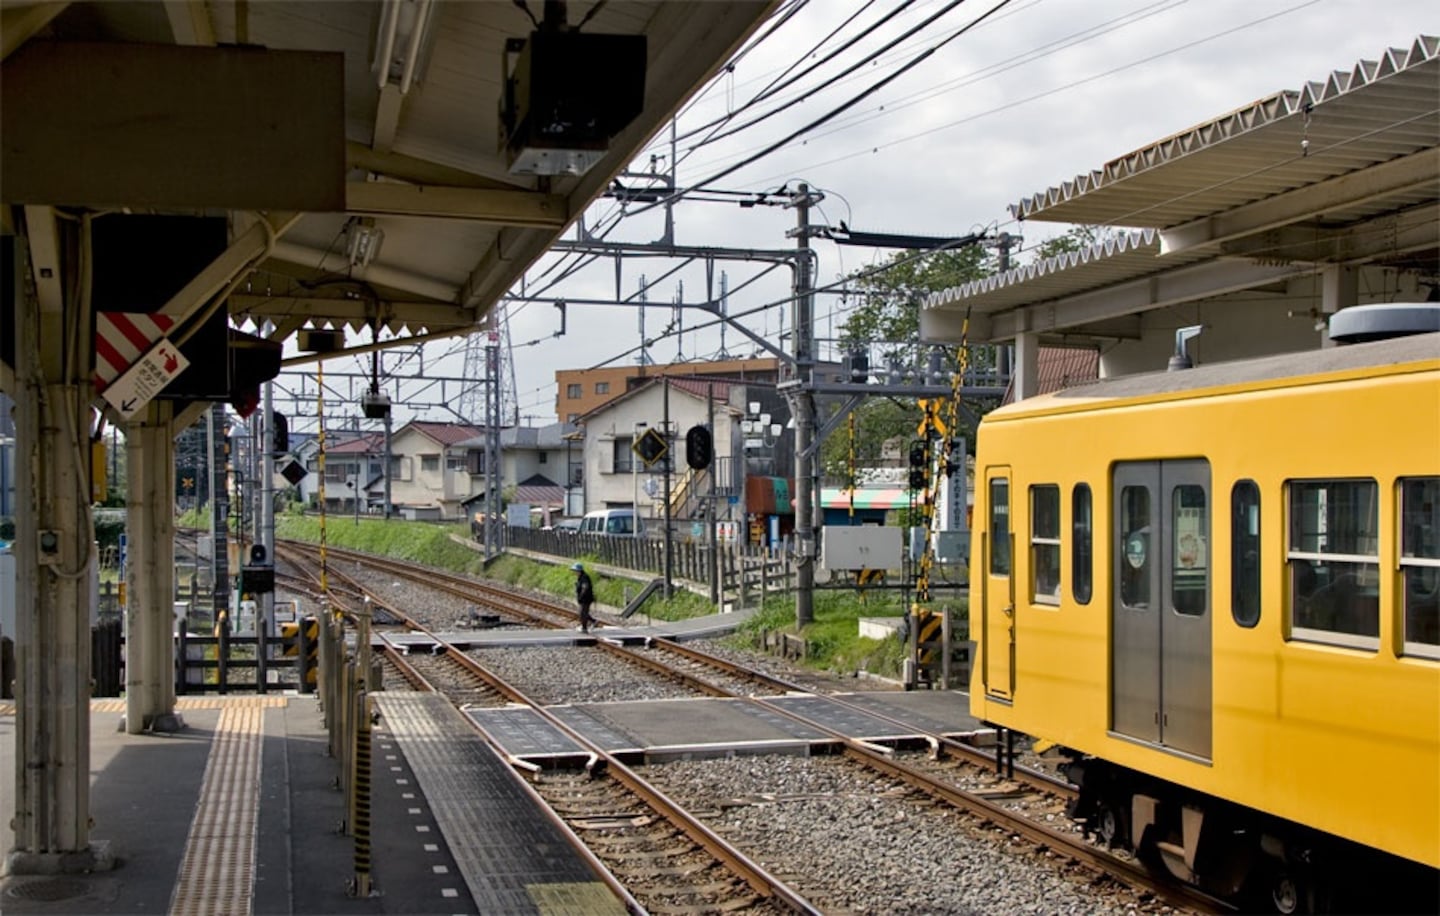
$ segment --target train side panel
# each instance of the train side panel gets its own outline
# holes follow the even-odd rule
[[[983,423],[978,441],[977,481],[992,467],[1006,467],[1010,496],[1008,524],[1013,536],[1013,647],[997,644],[996,627],[982,628],[984,589],[995,591],[979,536],[972,561],[972,636],[979,647],[970,704],[976,716],[1151,775],[1438,868],[1440,863],[1440,661],[1403,655],[1396,480],[1440,474],[1440,372],[1431,363],[1426,371],[1308,385],[1288,383],[1183,400],[1110,403],[1048,414],[1011,413]],[[1211,748],[1209,756],[1178,753],[1115,734],[1111,710],[1112,569],[1117,550],[1109,482],[1116,463],[1197,459],[1209,464],[1208,516]],[[1288,639],[1287,480],[1369,478],[1379,485],[1379,648],[1352,648]],[[1252,627],[1238,625],[1231,608],[1231,494],[1240,480],[1254,481],[1260,494],[1261,619]],[[1029,495],[1033,486],[1060,487],[1060,584],[1058,605],[1035,600]],[[1093,490],[1093,586],[1088,604],[1075,601],[1072,488],[1083,482]],[[983,680],[986,652],[1013,653],[1013,696],[987,687]],[[985,535],[991,522],[990,489],[977,484],[974,517],[977,534]],[[991,616],[1004,613],[1003,602],[991,601]]]

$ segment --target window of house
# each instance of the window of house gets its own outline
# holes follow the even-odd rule
[[[1032,600],[1037,603],[1059,604],[1061,545],[1060,536],[1059,487],[1055,485],[1039,485],[1030,487],[1031,532],[1030,545]]]
[[[1378,649],[1379,618],[1378,487],[1374,480],[1339,479],[1289,482],[1289,541],[1287,547],[1292,637],[1357,648]]]
[[[998,576],[1009,576],[1010,568],[1009,487],[1008,480],[1000,478],[990,480],[989,506],[990,552],[990,574]]]
[[[548,464],[548,453],[542,451],[538,453],[537,464]]]
[[[480,449],[472,449],[467,451],[466,458],[467,471],[471,475],[481,475],[485,473],[485,451]]]
[[[583,388],[580,383],[571,383],[567,385],[567,399],[578,399],[582,397]]]
[[[633,441],[631,436],[616,437],[613,442],[613,460],[612,469],[614,473],[631,473],[634,469],[635,456],[631,449]]]
[[[602,381],[600,382],[596,382],[594,387],[596,395],[604,395],[609,393],[610,387],[610,383],[607,381]]]
[[[437,454],[429,454],[425,455],[421,455],[421,466],[422,472],[438,472],[440,465],[440,456]]]
[[[1071,554],[1072,558],[1072,595],[1077,604],[1088,604],[1093,594],[1093,500],[1090,486],[1082,483],[1072,488],[1072,512],[1071,516],[1072,534]]]
[[[466,469],[466,457],[462,454],[446,454],[446,466],[447,470],[460,470],[462,471]]]
[[[1440,659],[1440,477],[1404,478],[1400,483],[1400,568],[1403,592],[1405,654]]]
[[[566,422],[572,424],[577,423],[579,414],[574,413],[570,413],[566,415]]]
[[[1257,626],[1261,615],[1260,518],[1260,495],[1258,486],[1253,480],[1242,480],[1233,485],[1231,497],[1232,519],[1231,542],[1232,616],[1236,624],[1247,628]]]

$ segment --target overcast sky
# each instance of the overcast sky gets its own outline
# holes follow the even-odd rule
[[[871,231],[958,235],[981,229],[1022,234],[1028,248],[1064,228],[1038,223],[1016,225],[1007,207],[1141,147],[1283,90],[1292,90],[1440,30],[1435,4],[1411,0],[976,0],[964,2],[844,79],[835,76],[949,5],[949,0],[923,0],[910,4],[872,36],[760,105],[740,110],[721,130],[737,127],[795,97],[804,100],[760,123],[694,149],[707,132],[691,132],[738,109],[793,65],[792,76],[901,5],[900,0],[813,0],[681,112],[679,185],[692,187],[739,163],[844,104],[938,44],[938,50],[828,123],[706,186],[754,193],[804,181],[826,193],[814,221]],[[553,304],[512,305],[510,328],[520,415],[528,426],[555,421],[554,369],[636,363],[640,319],[636,308],[569,305],[564,336]],[[793,209],[688,201],[675,208],[677,244],[768,249],[794,246],[784,233],[796,224]],[[552,288],[554,256],[547,256],[527,274],[527,289],[547,297],[614,298],[614,262],[596,263]],[[672,322],[671,301],[707,299],[705,269],[694,265],[655,285],[645,316],[647,337]],[[780,308],[759,308],[787,294],[788,272],[781,270],[730,297],[730,312],[755,311],[746,324],[773,340],[781,330]],[[602,198],[586,214],[589,224],[607,229],[609,241],[649,242],[663,229],[659,209],[616,220],[618,204]],[[817,241],[822,284],[885,258],[881,252]],[[714,330],[657,340],[650,352],[654,362],[711,358],[721,347]],[[642,274],[656,279],[675,263],[650,258],[623,265],[621,293],[635,294]],[[843,319],[844,304],[838,297],[819,297],[815,335],[828,337]],[[428,355],[437,371],[460,375],[460,358],[433,344]],[[733,290],[760,270],[750,263],[719,264]],[[729,354],[751,355],[754,346],[731,330],[723,341]],[[669,163],[667,130],[650,149]],[[852,16],[854,20],[807,58],[799,59]],[[693,310],[682,318],[687,329],[707,319]],[[993,14],[961,35],[956,32],[993,9]]]

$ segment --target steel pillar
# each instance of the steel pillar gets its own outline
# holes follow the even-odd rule
[[[16,453],[16,710],[14,843],[6,858],[9,874],[77,873],[108,869],[115,864],[106,844],[89,841],[91,613],[95,601],[93,527],[87,508],[90,501],[89,441],[93,328],[86,304],[69,296],[42,306],[29,279],[28,240],[18,245],[10,274],[16,284],[14,328],[0,329],[15,335]],[[37,231],[28,220],[46,218],[45,208],[27,208],[27,233]]]

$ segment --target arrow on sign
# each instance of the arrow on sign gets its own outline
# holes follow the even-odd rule
[[[104,389],[103,396],[126,420],[140,410],[176,377],[188,367],[189,361],[167,339],[163,339]]]

